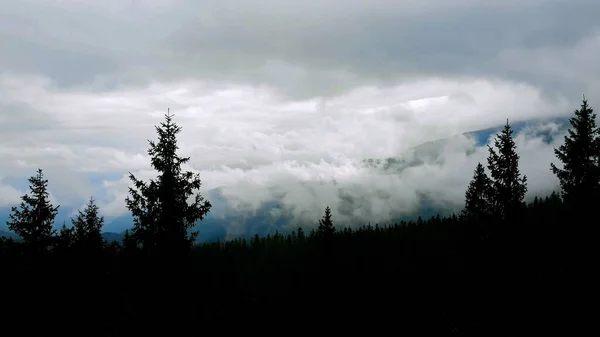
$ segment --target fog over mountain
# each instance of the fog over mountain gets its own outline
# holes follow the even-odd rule
[[[305,209],[298,210],[298,200],[292,208],[286,201],[286,193],[273,191],[270,199],[266,199],[254,209],[250,204],[237,203],[227,198],[220,187],[208,190],[206,194],[213,204],[213,211],[196,229],[202,231],[201,242],[234,237],[290,231],[298,226],[311,228],[316,225],[324,204],[335,209],[338,220],[342,225],[355,226],[374,221],[387,222],[458,212],[463,205],[464,186],[470,178],[472,164],[478,161],[485,162],[486,154],[485,147],[500,128],[489,128],[428,142],[409,149],[402,154],[394,157],[365,159],[347,163],[346,168],[356,178],[369,178],[371,182],[358,182],[334,176],[311,181],[295,181],[301,193],[310,194],[317,199],[325,190],[334,197],[322,203],[305,203]],[[514,128],[518,135],[517,139],[525,148],[550,152],[541,154],[551,158],[553,146],[561,141],[568,127],[567,118],[557,118],[515,123]],[[556,188],[556,182],[551,175],[538,169],[535,162],[531,162],[531,169],[524,169],[524,173],[531,172],[534,176],[528,178],[538,184],[530,187],[529,197],[547,194]],[[131,226],[132,217],[125,216],[108,216],[105,237],[108,241],[121,239],[123,230]],[[439,180],[427,184],[413,185],[402,181],[401,177],[409,181],[421,170],[430,173],[430,178]],[[69,222],[68,216],[75,209],[62,210],[56,223]],[[0,209],[0,216],[7,217],[9,209]],[[12,236],[10,232],[2,231],[1,235]],[[447,165],[459,165],[450,171]],[[395,191],[394,187],[412,188]],[[435,175],[438,170],[445,170],[441,174]],[[540,179],[539,173],[547,175]],[[533,155],[530,149],[526,156]],[[524,157],[524,164],[529,163]],[[443,175],[450,173],[455,176]]]
[[[192,157],[187,168],[201,174],[204,194],[214,205],[207,219],[199,226],[202,240],[270,232],[300,225],[313,226],[328,204],[337,223],[349,225],[458,210],[462,206],[465,189],[477,162],[485,162],[490,136],[508,120],[516,128],[521,171],[528,176],[529,196],[544,195],[558,186],[548,167],[567,127],[566,120],[579,105],[584,93],[593,107],[600,106],[600,52],[599,1],[586,0],[485,0],[426,0],[415,2],[326,0],[284,5],[278,1],[70,1],[0,1],[0,227],[1,231],[11,208],[27,190],[27,180],[39,167],[45,171],[54,204],[61,204],[58,227],[93,195],[107,219],[105,231],[120,232],[132,225],[125,204],[130,172],[143,179],[154,177],[146,152],[148,139],[155,139],[155,128],[169,107],[181,127],[180,154]]]

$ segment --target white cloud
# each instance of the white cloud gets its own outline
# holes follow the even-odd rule
[[[27,188],[22,190],[14,187],[10,184],[3,182],[4,178],[0,176],[0,207],[8,208],[19,205],[22,201],[22,196],[26,194],[31,195],[31,191]],[[55,206],[59,205],[60,202],[52,190],[52,186],[49,186],[49,193],[48,200]]]
[[[424,195],[439,206],[461,208],[464,191],[477,161],[485,162],[487,152],[484,147],[475,149],[473,141],[457,134],[500,125],[507,117],[513,122],[568,115],[572,106],[565,100],[546,101],[537,89],[523,84],[479,79],[454,79],[432,78],[388,88],[364,87],[336,97],[294,101],[282,99],[273,89],[242,86],[216,87],[194,81],[156,85],[145,88],[113,93],[62,91],[43,81],[32,81],[29,86],[17,85],[18,81],[3,81],[4,88],[10,85],[11,101],[25,104],[51,120],[46,133],[31,133],[36,142],[10,143],[0,146],[5,170],[13,176],[21,175],[25,167],[32,171],[38,167],[49,168],[48,174],[59,202],[79,206],[94,190],[84,176],[91,173],[122,172],[123,178],[117,181],[106,181],[98,201],[105,216],[116,216],[126,214],[125,201],[129,180],[125,172],[130,171],[145,180],[155,176],[149,168],[146,139],[155,139],[153,125],[160,122],[167,106],[172,105],[177,121],[183,128],[180,141],[182,155],[191,156],[190,168],[200,172],[204,185],[203,192],[219,187],[229,209],[253,212],[264,202],[280,200],[296,221],[316,220],[326,204],[331,206],[339,221],[374,221],[415,211]],[[552,148],[530,133],[523,133],[517,137],[523,172],[529,176],[531,193],[544,194],[557,184],[547,166],[553,157]],[[410,148],[428,141],[453,136],[435,156],[421,155],[425,162],[398,172],[377,170],[359,165],[363,159],[411,156]],[[231,224],[230,233],[242,233],[244,229]],[[22,91],[36,91],[36,96],[27,95]]]
[[[150,178],[146,139],[155,139],[153,124],[159,123],[168,106],[172,106],[178,123],[184,128],[180,138],[182,155],[193,157],[189,165],[201,173],[205,191],[219,187],[233,208],[256,210],[262,202],[279,199],[287,205],[294,205],[293,214],[297,217],[313,217],[328,203],[336,210],[351,216],[343,207],[349,195],[364,203],[351,215],[357,219],[415,210],[422,192],[443,205],[458,206],[477,159],[484,162],[486,153],[480,149],[468,158],[464,152],[474,145],[462,136],[449,141],[440,156],[420,166],[408,168],[398,174],[383,173],[357,165],[364,159],[402,156],[411,148],[425,142],[498,125],[508,118],[513,122],[560,116],[570,113],[571,107],[565,99],[546,100],[535,87],[496,80],[431,78],[387,88],[363,87],[339,96],[298,101],[284,100],[273,88],[240,86],[219,87],[196,81],[152,85],[147,88],[112,93],[62,91],[43,81],[33,81],[30,87],[16,81],[3,81],[4,85],[22,103],[51,118],[56,129],[40,141],[51,141],[56,145],[42,148],[31,145],[4,149],[11,159],[36,158],[46,165],[68,167],[77,172],[134,172]],[[122,180],[106,183],[107,196],[103,200],[103,211],[108,215],[123,214],[128,179],[125,175]],[[528,170],[527,157],[536,156],[533,164],[538,165],[540,156],[552,157],[545,144],[522,135],[524,165]],[[541,175],[534,171],[542,190],[554,183],[551,178],[540,180]],[[35,91],[35,97],[24,93]]]
[[[0,207],[9,207],[14,206],[20,202],[20,198],[22,193],[10,185],[5,183],[0,178]]]

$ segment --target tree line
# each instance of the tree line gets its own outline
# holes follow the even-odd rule
[[[241,320],[262,324],[266,321],[298,325],[301,316],[318,309],[312,323],[331,327],[352,329],[389,327],[399,319],[401,329],[457,335],[481,335],[536,322],[543,325],[569,297],[562,290],[568,277],[581,272],[592,257],[591,212],[600,195],[600,135],[595,113],[584,97],[581,107],[574,111],[564,143],[555,150],[557,163],[547,163],[560,182],[560,190],[526,203],[527,177],[520,173],[518,153],[509,121],[488,148],[487,166],[478,163],[465,193],[465,207],[459,214],[355,228],[335,226],[329,205],[317,227],[306,234],[302,227],[285,235],[279,234],[194,245],[198,232],[191,231],[209,212],[212,204],[200,194],[200,175],[181,169],[190,158],[178,156],[177,134],[181,131],[169,111],[156,129],[158,141],[149,141],[148,153],[157,178],[143,181],[130,174],[132,184],[125,202],[135,221],[122,242],[106,242],[101,235],[104,220],[93,197],[68,225],[53,229],[58,208],[49,201],[48,182],[40,169],[29,180],[29,190],[18,207],[13,207],[7,226],[23,240],[1,239],[0,244],[3,278],[11,290],[4,307],[11,319],[37,321],[27,328],[90,335],[129,335],[154,330],[156,325],[193,334],[204,333],[197,324]],[[529,306],[514,307],[513,301],[510,314],[501,308],[511,300],[523,303],[525,293],[534,298]],[[543,294],[552,289],[554,303],[549,305]],[[75,320],[64,321],[65,314]]]

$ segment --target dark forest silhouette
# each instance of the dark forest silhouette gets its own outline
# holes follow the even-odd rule
[[[158,177],[145,183],[130,174],[133,184],[126,202],[135,223],[122,242],[106,242],[101,235],[104,220],[93,198],[72,220],[72,226],[63,225],[59,231],[52,229],[58,208],[49,201],[48,184],[41,169],[29,179],[30,189],[18,207],[13,207],[8,227],[24,240],[1,239],[0,248],[3,294],[1,298],[3,330],[28,335],[48,334],[93,336],[148,335],[163,329],[171,335],[202,335],[219,330],[226,334],[235,330],[263,333],[290,333],[304,329],[327,333],[365,332],[371,334],[409,331],[433,335],[482,336],[503,333],[514,335],[555,331],[580,313],[572,306],[586,290],[583,274],[592,265],[594,208],[600,198],[600,131],[595,123],[596,116],[586,99],[570,120],[571,127],[561,146],[555,150],[557,163],[546,163],[559,179],[561,190],[526,203],[527,178],[519,173],[519,157],[509,122],[497,135],[486,165],[478,164],[465,194],[465,208],[460,214],[388,224],[367,225],[353,230],[337,222],[326,204],[324,216],[315,215],[318,227],[306,233],[301,227],[286,235],[280,234],[195,245],[196,233],[188,233],[210,211],[211,205],[200,193],[201,177],[180,167],[190,159],[177,156],[177,135],[182,129],[174,123],[170,112],[157,128],[158,142],[149,141],[149,154]]]

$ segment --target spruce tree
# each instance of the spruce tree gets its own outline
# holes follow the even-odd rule
[[[137,242],[133,237],[129,229],[125,230],[124,235],[122,241],[122,248],[124,252],[128,252],[129,253],[135,251],[137,248]]]
[[[305,233],[303,229],[300,227],[298,227],[297,234],[297,240],[302,244],[304,244],[306,239]]]
[[[329,238],[332,236],[335,231],[335,228],[332,221],[331,216],[331,211],[329,206],[327,206],[325,210],[325,214],[322,219],[319,220],[319,223],[318,232],[324,236],[324,237]]]
[[[67,227],[64,221],[58,235],[56,242],[56,246],[57,251],[62,252],[68,252],[74,243],[75,237],[75,229],[72,227]]]
[[[491,213],[491,187],[492,182],[485,172],[484,166],[480,163],[478,163],[474,172],[473,178],[469,185],[465,194],[465,206],[462,212],[463,217],[470,220],[481,220]]]
[[[325,210],[325,215],[319,220],[319,224],[316,234],[319,241],[321,241],[322,246],[320,266],[327,275],[330,271],[330,265],[333,249],[333,236],[335,229],[332,219],[330,206],[327,206]]]
[[[56,232],[53,228],[53,224],[58,211],[59,206],[54,207],[49,200],[48,182],[44,177],[42,169],[38,169],[37,174],[28,179],[29,183],[30,194],[26,194],[21,197],[22,202],[20,203],[19,208],[15,207],[11,208],[10,220],[6,222],[10,230],[22,237],[24,241],[36,249],[44,249],[50,245]]]
[[[99,208],[95,203],[94,199],[90,198],[83,211],[79,210],[75,218],[71,219],[73,226],[75,243],[79,249],[83,249],[87,251],[98,251],[102,249],[105,243],[101,233],[104,222],[104,217],[99,215]]]
[[[507,120],[507,123],[501,133],[497,134],[494,141],[494,148],[488,146],[489,153],[488,160],[488,168],[490,172],[492,181],[491,200],[491,206],[493,214],[504,220],[512,219],[516,214],[524,205],[524,197],[527,190],[527,176],[521,176],[519,169],[519,157],[515,143],[513,139],[513,131]]]
[[[596,202],[600,188],[600,130],[596,125],[596,115],[584,97],[580,109],[574,111],[574,116],[569,119],[571,127],[564,139],[564,143],[554,150],[557,159],[564,165],[560,168],[551,162],[551,169],[559,180],[563,199],[570,207],[581,210],[586,209],[590,206],[590,202]]]
[[[148,153],[151,158],[151,165],[158,173],[158,177],[146,183],[138,179],[130,172],[130,178],[135,186],[129,189],[130,196],[126,198],[127,206],[134,218],[133,237],[142,244],[145,250],[152,250],[157,249],[164,252],[174,252],[189,249],[197,235],[197,231],[188,236],[188,229],[193,227],[209,212],[211,205],[200,193],[201,181],[199,175],[192,172],[183,172],[181,166],[189,161],[189,157],[184,158],[177,155],[177,135],[182,129],[172,120],[173,116],[168,112],[165,116],[165,121],[155,128],[158,135],[158,142],[149,141],[150,147]],[[187,199],[194,195],[194,202],[189,205]]]

